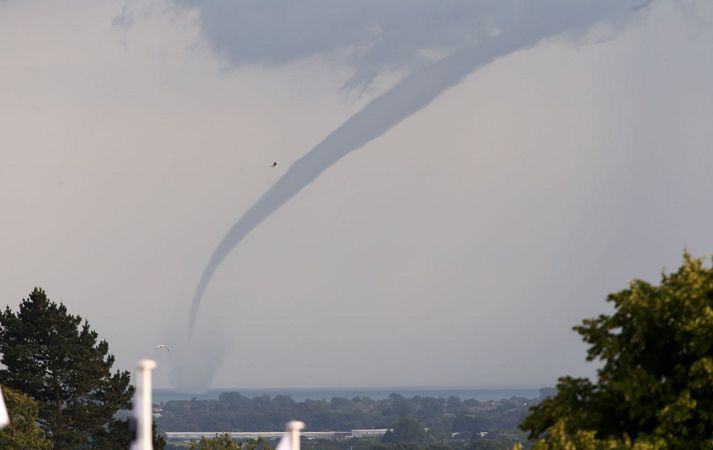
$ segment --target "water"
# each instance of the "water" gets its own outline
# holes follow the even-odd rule
[[[199,393],[167,389],[153,389],[153,401],[157,403],[173,400],[189,400],[193,398],[205,400],[216,399],[222,392],[237,392],[249,398],[262,395],[273,397],[277,395],[290,395],[295,402],[302,402],[306,400],[330,400],[334,397],[351,398],[358,396],[368,397],[374,400],[381,400],[387,398],[392,392],[410,398],[415,396],[428,397],[443,397],[458,396],[461,400],[474,399],[480,401],[499,400],[512,397],[535,398],[539,397],[539,388],[395,388],[372,388],[306,389],[246,389],[232,388],[214,389]]]

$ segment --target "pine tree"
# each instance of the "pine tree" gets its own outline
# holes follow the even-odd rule
[[[42,289],[36,287],[21,304],[16,315],[8,306],[0,315],[0,351],[5,368],[0,371],[0,383],[23,392],[39,404],[38,421],[56,449],[81,448],[92,447],[92,443],[105,436],[115,420],[114,415],[119,409],[129,409],[133,392],[128,371],[111,372],[115,357],[108,353],[107,341],[100,340],[87,321],[78,316],[71,315],[63,304],[50,301]]]

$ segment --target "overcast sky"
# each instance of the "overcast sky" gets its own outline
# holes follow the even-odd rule
[[[265,1],[91,1],[61,2],[0,0],[0,302],[15,308],[35,285],[85,318],[108,341],[120,367],[130,369],[141,356],[157,358],[156,383],[161,387],[551,386],[559,375],[593,375],[596,366],[584,362],[585,348],[570,326],[609,309],[604,298],[635,277],[657,282],[662,270],[678,268],[684,248],[699,257],[713,255],[713,126],[713,5],[702,0],[614,1],[527,0]],[[220,243],[247,212],[252,225],[224,247],[205,284],[192,340],[187,338],[188,317],[197,284]],[[153,351],[158,343],[171,345],[171,353]]]

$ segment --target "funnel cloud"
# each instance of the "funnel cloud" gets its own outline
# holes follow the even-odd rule
[[[370,102],[289,167],[285,174],[248,209],[228,231],[215,249],[202,274],[194,293],[189,316],[189,334],[193,332],[203,297],[211,279],[222,262],[248,234],[330,167],[349,154],[382,135],[405,119],[425,107],[446,90],[456,85],[469,74],[503,56],[532,47],[547,38],[565,34],[576,37],[581,35],[597,22],[607,20],[614,24],[623,23],[641,9],[632,3],[617,1],[578,2],[550,1],[534,4],[524,1],[494,2],[472,2],[479,7],[471,11],[471,30],[458,20],[461,29],[447,30],[461,38],[447,41],[420,42],[421,50],[436,47],[450,47],[450,54],[413,72],[393,87]],[[390,52],[375,44],[356,64],[356,75],[369,83],[373,76],[362,76],[376,67],[404,64],[404,59],[386,57]],[[218,33],[212,37],[217,40],[216,45],[235,63],[254,63],[260,60],[262,53],[252,53],[239,46],[231,46],[224,34]],[[306,55],[334,49],[317,46],[310,47],[311,42],[308,38],[299,50],[291,47],[285,55]],[[264,63],[279,62],[283,49],[278,45],[265,47]],[[406,49],[396,46],[393,53],[414,54],[416,49],[411,42]],[[203,14],[213,18],[218,17],[211,8]],[[449,23],[444,21],[434,25],[448,27]],[[287,38],[282,44],[294,46]],[[236,13],[239,1],[230,10]],[[232,15],[223,13],[221,21]],[[212,26],[214,30],[221,30],[221,26]],[[409,64],[415,58],[407,58]]]

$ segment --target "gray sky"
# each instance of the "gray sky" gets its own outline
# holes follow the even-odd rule
[[[130,368],[139,357],[156,357],[158,386],[278,387],[436,385],[466,386],[547,385],[563,374],[591,375],[595,367],[584,362],[584,347],[570,327],[585,317],[607,311],[606,293],[623,288],[633,276],[655,281],[663,268],[677,268],[684,247],[697,255],[713,254],[711,194],[713,91],[713,9],[706,0],[661,0],[634,12],[639,2],[504,1],[304,1],[298,2],[56,2],[4,1],[0,10],[0,296],[14,308],[36,284],[86,318],[109,343],[120,367]],[[194,291],[208,260],[229,229],[301,158],[361,111],[377,124],[371,136],[357,126],[356,145],[289,196],[225,254],[205,289],[192,342],[186,340],[188,314]],[[512,44],[493,58],[461,65],[422,102],[413,105],[389,93],[453,56],[502,44]],[[386,127],[372,105],[391,100],[398,113]],[[172,352],[153,353],[157,343],[172,345]]]

